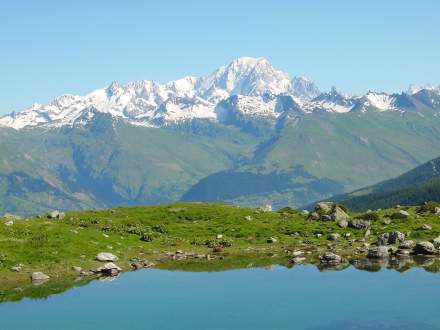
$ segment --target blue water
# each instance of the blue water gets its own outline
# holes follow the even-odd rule
[[[174,329],[216,329],[270,329],[347,330],[378,329],[397,330],[408,329],[417,330],[440,329],[440,275],[414,268],[404,274],[385,269],[375,273],[371,273],[350,268],[343,271],[320,272],[313,266],[289,268],[275,267],[271,269],[246,269],[207,273],[176,272],[157,270],[145,270],[124,274],[112,282],[95,281],[83,287],[74,288],[61,294],[38,300],[25,299],[18,302],[0,304],[0,329],[107,329]]]

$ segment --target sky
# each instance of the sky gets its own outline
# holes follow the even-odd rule
[[[95,89],[105,87],[114,80],[124,83],[141,79],[149,79],[163,82],[189,75],[198,76],[205,75],[241,56],[265,57],[277,68],[293,76],[305,76],[314,81],[324,91],[335,85],[338,89],[354,94],[362,94],[370,90],[393,92],[405,91],[409,84],[440,83],[440,0],[350,0],[273,0],[269,1],[231,0],[213,1],[177,0],[145,1],[129,0],[121,1],[105,0],[48,1],[0,0],[0,114],[22,110],[35,103],[45,103],[64,93],[83,95]]]

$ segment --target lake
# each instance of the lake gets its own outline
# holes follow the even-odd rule
[[[123,274],[113,281],[94,281],[85,286],[77,287],[45,299],[28,299],[0,304],[0,328],[9,330],[18,329],[131,329],[192,329],[252,329],[341,330],[385,329],[414,330],[440,329],[439,299],[440,295],[440,274],[430,273],[420,268],[413,268],[404,273],[386,269],[375,272],[362,271],[351,267],[342,271],[332,271],[320,272],[315,266],[299,266],[290,269],[278,266],[268,268],[252,268],[218,272],[186,272],[149,269]]]

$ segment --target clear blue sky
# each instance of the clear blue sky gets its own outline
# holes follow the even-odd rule
[[[162,82],[188,75],[204,75],[240,56],[264,56],[275,66],[291,75],[304,75],[315,81],[322,90],[334,85],[341,89],[356,94],[363,93],[370,89],[390,92],[403,90],[411,83],[440,83],[440,1],[370,0],[334,1],[328,0],[295,0],[248,1],[244,0],[200,1],[167,0],[155,1],[101,1],[95,0],[47,1],[0,0],[0,113],[23,109],[35,102],[46,102],[63,93],[83,94],[117,80],[123,83],[139,79],[152,79]]]

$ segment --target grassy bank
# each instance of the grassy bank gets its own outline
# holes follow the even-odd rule
[[[326,251],[333,251],[353,262],[366,254],[358,250],[362,245],[375,242],[379,234],[396,230],[406,234],[408,239],[417,241],[434,239],[440,235],[440,217],[428,211],[423,212],[414,207],[407,209],[410,218],[384,221],[398,209],[390,209],[377,212],[377,218],[371,225],[368,234],[365,229],[340,228],[335,221],[311,221],[306,215],[294,210],[286,209],[275,212],[267,212],[221,204],[203,203],[177,203],[168,205],[74,212],[68,212],[63,220],[49,219],[45,216],[14,220],[12,225],[6,226],[7,218],[0,222],[0,291],[10,295],[15,292],[17,297],[25,295],[23,289],[35,294],[44,290],[30,285],[30,274],[35,271],[42,271],[51,277],[45,287],[59,283],[62,288],[79,275],[72,267],[80,267],[85,270],[96,268],[103,264],[94,259],[99,252],[110,252],[118,257],[117,265],[127,272],[133,260],[149,260],[162,269],[209,270],[213,271],[252,266],[264,266],[277,263],[287,265],[292,257],[291,251],[300,250],[305,252],[306,262],[318,263],[319,255]],[[175,260],[170,257],[177,249],[187,253],[202,254],[210,257]],[[336,233],[341,237],[336,241],[329,240],[329,236]],[[424,223],[433,228],[429,230],[419,229]],[[15,271],[11,268],[21,264],[21,271]],[[86,277],[77,283],[86,283],[90,279]],[[268,243],[269,238],[275,238],[274,243]],[[360,215],[352,213],[351,218]]]

